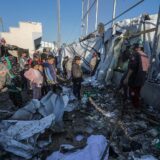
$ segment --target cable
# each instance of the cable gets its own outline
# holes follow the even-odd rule
[[[85,14],[86,15],[84,15],[82,20],[84,20],[86,18],[87,14],[88,14],[95,4],[97,0],[94,0],[94,1]]]
[[[103,25],[105,26],[109,24],[117,19],[129,11],[143,2],[145,1],[143,0],[140,1],[129,8],[117,16],[113,19]]]
[[[135,4],[120,14],[113,19],[104,24],[104,26],[105,26],[111,23],[126,13],[137,6],[143,2],[145,1],[143,0],[141,0]],[[92,34],[98,31],[96,30],[90,33],[91,34]]]

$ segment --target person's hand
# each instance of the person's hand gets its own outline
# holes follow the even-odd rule
[[[123,82],[124,85],[128,85],[128,78],[125,78]]]

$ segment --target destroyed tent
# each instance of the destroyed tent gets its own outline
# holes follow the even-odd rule
[[[142,96],[146,103],[152,106],[154,106],[159,107],[160,105],[160,98],[159,100],[160,94],[160,71],[159,73],[160,67],[160,9],[159,12],[157,20],[155,36],[153,41],[154,45],[153,46],[151,60],[150,59],[151,65],[148,76],[148,80],[145,84],[142,90]]]
[[[149,57],[151,59],[153,53],[153,49],[157,46],[156,54],[157,52],[156,59],[156,66],[153,73],[158,72],[159,68],[159,32],[158,27],[157,31],[156,40],[158,45],[154,46],[155,33],[157,24],[157,19],[158,15],[147,15],[145,14],[135,18],[127,19],[114,23],[114,30],[108,29],[104,32],[103,36],[99,36],[96,32],[95,36],[90,39],[78,42],[64,48],[63,51],[63,55],[68,55],[72,58],[77,54],[81,56],[83,61],[82,65],[85,69],[89,71],[89,63],[91,59],[93,52],[98,51],[101,55],[101,60],[98,66],[97,70],[95,74],[89,81],[90,83],[95,84],[103,84],[107,85],[113,82],[118,85],[122,76],[124,72],[123,67],[123,63],[121,68],[118,67],[119,62],[119,58],[122,53],[126,48],[127,45],[131,45],[138,42],[143,44],[145,52]],[[152,95],[143,95],[147,92],[145,88],[142,92],[142,97],[147,100],[148,104],[156,106],[160,104],[158,99],[157,99],[160,94],[159,88],[156,90],[157,96],[152,101],[147,99]],[[150,85],[152,89],[157,87],[154,87],[155,83],[151,82],[154,84]],[[156,73],[156,80],[159,75],[160,74]],[[147,85],[146,89],[147,88],[151,88]],[[156,99],[158,103],[155,103]]]
[[[30,104],[19,110],[12,116],[10,120],[4,120],[0,123],[1,127],[0,145],[7,151],[11,152],[24,158],[29,159],[34,155],[38,153],[44,149],[44,145],[38,147],[37,137],[47,130],[47,128],[52,128],[55,122],[61,122],[64,111],[70,111],[76,107],[68,103],[68,99],[71,99],[65,96],[55,95],[51,93],[47,93],[49,94],[40,101],[31,100]],[[63,48],[61,54],[62,52],[62,58],[68,55],[71,59],[75,55],[79,54],[83,60],[83,66],[86,70],[90,70],[88,64],[92,56],[92,54],[95,50],[101,53],[101,61],[99,65],[96,73],[92,80],[96,80],[93,82],[104,82],[106,81],[108,85],[112,79],[118,83],[121,75],[113,70],[117,67],[118,59],[121,50],[121,46],[125,46],[125,39],[131,36],[130,41],[131,44],[140,39],[142,29],[141,22],[143,16],[137,18],[129,20],[125,20],[116,24],[115,24],[117,32],[112,36],[112,32],[109,28],[104,34],[104,37],[95,36],[95,38],[79,42]],[[48,159],[50,160],[57,158],[72,159],[70,157],[74,159],[78,157],[82,158],[81,155],[86,156],[94,156],[101,157],[104,153],[104,149],[107,143],[105,138],[101,136],[103,140],[98,142],[98,143],[94,141],[94,145],[92,145],[92,137],[88,137],[87,146],[82,149],[76,150],[76,152],[63,154],[58,151],[49,156]],[[138,120],[136,116],[131,113],[129,115],[125,114],[125,123],[117,123],[121,124],[121,128],[127,129],[127,134],[129,131],[129,136],[131,136],[138,133],[133,133],[132,130],[135,130],[142,133],[136,140],[145,142],[146,138],[145,136],[142,136],[144,129],[148,131],[152,126],[147,127],[149,122],[145,122]],[[96,88],[96,90],[94,93],[98,104],[104,109],[107,103],[107,110],[110,109],[105,115],[109,117],[110,120],[115,122],[115,117],[118,117],[118,108],[120,111],[120,105],[116,104],[112,92],[112,97],[105,92],[103,93]],[[92,110],[92,112],[85,116],[84,123],[88,119],[92,121],[91,127],[96,126],[99,130],[99,128],[106,130],[112,129],[111,123],[107,123],[106,119],[102,118],[96,111]],[[124,147],[130,146],[121,139],[125,132],[123,134],[114,136],[115,140],[122,144],[122,146],[122,148],[127,149]],[[143,153],[144,155],[148,151],[148,147],[145,147],[149,144],[152,143],[148,137],[149,140],[142,145],[146,149]],[[76,126],[72,125],[76,122],[73,120],[68,128],[72,130],[77,127],[79,130],[80,124]],[[72,113],[67,119],[73,119],[77,117]],[[154,36],[149,35],[150,31],[147,35],[150,39],[150,42],[152,42]],[[151,21],[156,21],[156,16],[150,16]],[[90,126],[87,130],[92,135],[93,130]],[[153,159],[155,157],[149,156],[138,158],[141,159],[146,159],[149,157]],[[66,87],[63,92],[70,92]],[[133,27],[133,33],[128,33],[129,28],[132,32]],[[55,143],[49,140],[45,143]],[[137,159],[133,156],[135,155],[131,155],[132,159]],[[97,150],[97,152],[93,153],[92,150]],[[101,104],[102,100],[106,104]],[[133,143],[137,148],[137,143]],[[91,150],[89,155],[87,150]],[[142,118],[146,117],[143,113]],[[135,122],[133,126],[133,117]],[[69,97],[73,96],[69,93]],[[17,131],[21,129],[21,132]],[[148,51],[147,53],[152,53]],[[93,138],[96,139],[96,136]],[[152,46],[151,44],[148,46]],[[105,129],[102,127],[106,127]],[[156,141],[156,137],[154,140]],[[127,144],[125,146],[123,144]],[[86,153],[85,155],[82,153]]]
[[[61,61],[61,69],[62,67],[62,63],[65,56],[67,56],[72,59],[73,59],[74,56],[80,56],[82,58],[83,62],[82,66],[84,69],[89,71],[90,69],[89,64],[91,57],[92,59],[92,55],[94,52],[98,52],[102,45],[102,38],[98,36],[98,37],[91,38],[91,39],[76,43],[74,43],[68,46],[63,47],[61,53],[62,54]]]
[[[65,154],[58,152],[60,151],[55,152],[46,159],[48,160],[57,160],[61,159],[66,160],[100,160],[102,157],[105,149],[107,145],[107,141],[105,137],[100,135],[95,135],[93,136],[94,135],[90,136],[87,140],[87,145],[84,149],[80,150],[79,150],[76,152]],[[105,157],[105,160],[109,159],[108,158],[108,153]],[[72,146],[65,146],[69,148],[75,148]]]

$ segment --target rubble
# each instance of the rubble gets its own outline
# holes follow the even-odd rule
[[[19,110],[12,116],[12,120],[6,120],[11,121],[13,126],[13,117],[18,117],[22,113],[27,116],[21,116],[18,121],[26,121],[27,118],[34,122],[37,118],[42,119],[40,118],[49,116],[48,113],[52,113],[54,112],[61,116],[57,116],[57,120],[63,121],[63,127],[58,127],[57,125],[51,125],[43,130],[43,132],[38,132],[38,137],[34,138],[36,136],[27,135],[33,137],[29,139],[28,143],[21,143],[18,145],[26,145],[23,147],[30,147],[27,153],[25,149],[20,153],[25,153],[28,157],[32,155],[32,159],[39,160],[45,159],[54,152],[54,155],[60,153],[59,151],[64,152],[59,155],[61,156],[72,155],[76,155],[79,150],[83,151],[87,146],[87,140],[89,136],[96,135],[103,135],[107,139],[108,143],[108,160],[116,159],[117,160],[143,158],[147,155],[152,155],[156,159],[160,159],[159,144],[159,138],[160,134],[159,129],[159,123],[160,117],[158,113],[154,108],[150,112],[150,107],[144,106],[141,111],[137,112],[130,104],[129,102],[123,103],[121,95],[117,93],[115,95],[115,89],[108,86],[101,89],[86,85],[83,89],[83,92],[87,98],[92,97],[93,101],[100,110],[100,112],[88,101],[85,103],[74,100],[70,100],[67,92],[60,97],[60,95],[53,95],[50,93],[44,98],[40,102],[33,100],[27,105],[23,108]],[[61,112],[55,110],[54,107],[48,107],[50,106],[54,106],[55,104],[61,108]],[[68,144],[71,148],[65,147],[61,144]],[[58,103],[62,100],[63,107]],[[10,155],[10,160],[14,157],[11,153]],[[54,101],[54,97],[58,99],[58,102]],[[29,111],[31,116],[26,115]],[[5,157],[5,153],[3,150],[3,157]],[[15,130],[14,134],[18,138]],[[19,135],[20,140],[23,137]],[[21,140],[15,142],[17,143],[21,142]],[[17,147],[13,146],[12,148],[16,148],[17,151]],[[53,120],[53,124],[56,122]],[[117,126],[115,130],[115,125]],[[44,151],[40,153],[40,151]]]

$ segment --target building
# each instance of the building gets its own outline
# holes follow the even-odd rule
[[[20,22],[18,27],[10,27],[9,32],[1,32],[0,35],[1,39],[2,37],[6,40],[7,44],[13,45],[17,46],[21,48],[28,49],[30,53],[31,53],[35,52],[33,51],[39,48],[41,44],[42,34],[42,25],[41,23],[33,22]]]

